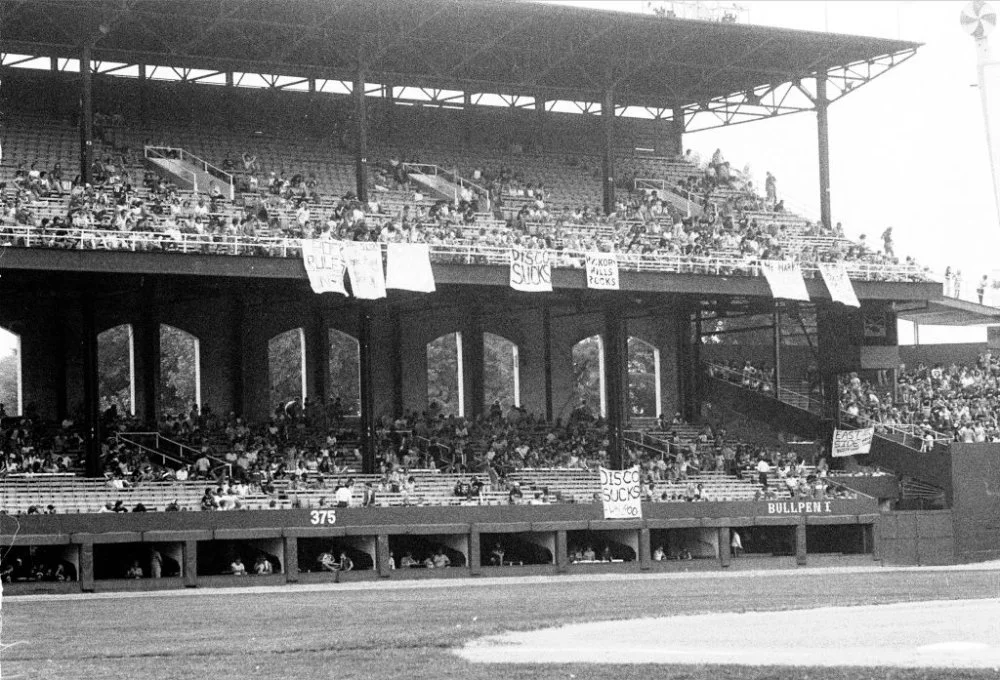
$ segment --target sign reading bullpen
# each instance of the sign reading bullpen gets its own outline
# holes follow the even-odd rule
[[[605,519],[637,519],[642,517],[640,472],[638,466],[625,470],[612,470],[601,467],[601,494]]]

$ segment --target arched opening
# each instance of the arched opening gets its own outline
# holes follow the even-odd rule
[[[272,408],[283,407],[296,399],[303,403],[306,397],[305,339],[303,328],[296,328],[272,337],[268,343],[269,394]]]
[[[484,391],[485,408],[489,409],[495,402],[500,401],[503,413],[507,413],[511,407],[520,406],[519,350],[517,345],[504,337],[485,332],[483,336],[484,351],[483,355]]]
[[[189,412],[193,405],[201,406],[200,346],[199,339],[193,335],[170,325],[160,324],[160,383],[158,387],[159,413],[180,415]]]
[[[438,337],[426,345],[427,372],[427,390],[428,404],[431,409],[446,415],[464,416],[464,380],[462,354],[462,336],[459,331]]]
[[[331,401],[340,399],[343,413],[347,415],[360,415],[360,352],[358,340],[352,336],[335,329],[329,329],[328,334],[329,353],[328,368],[329,388],[327,392]]]
[[[98,334],[98,383],[100,406],[102,414],[114,405],[120,414],[135,415],[135,358],[133,328],[131,324],[123,324],[106,330]]]
[[[0,327],[0,404],[7,416],[21,415],[23,411],[22,396],[23,389],[22,382],[21,339],[19,335]]]
[[[606,416],[606,399],[604,353],[603,341],[600,335],[595,335],[577,342],[572,349],[572,356],[574,383],[574,395],[576,402],[586,401],[587,407],[596,415],[598,406],[600,416]]]
[[[629,412],[632,417],[659,417],[661,410],[660,357],[659,349],[647,342],[635,337],[628,337],[628,370]]]

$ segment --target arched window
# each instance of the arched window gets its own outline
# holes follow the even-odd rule
[[[268,362],[271,409],[285,405],[297,398],[304,402],[306,394],[305,341],[303,328],[297,328],[285,332],[271,338],[268,344]]]
[[[487,411],[498,399],[505,415],[512,406],[520,406],[520,396],[519,353],[518,346],[504,337],[484,332],[483,338],[484,350],[483,358],[484,364],[484,392],[485,406]]]
[[[598,406],[601,417],[606,416],[606,400],[604,354],[603,342],[600,335],[595,335],[577,342],[572,349],[572,357],[574,381],[574,394],[577,401],[571,405],[574,409],[581,400],[586,400],[588,408],[596,415]]]
[[[635,337],[628,337],[628,382],[630,415],[641,417],[659,417],[661,408],[660,359],[659,349],[649,343]]]
[[[427,394],[429,407],[436,407],[446,415],[464,416],[464,391],[462,349],[462,336],[459,331],[439,337],[426,345],[427,372]]]
[[[160,340],[160,368],[159,405],[160,413],[180,415],[189,412],[193,404],[201,405],[200,362],[200,344],[197,337],[173,326],[161,324],[159,328]]]
[[[22,415],[22,384],[21,341],[20,336],[3,328],[0,328],[0,402],[8,416]]]
[[[343,407],[343,412],[350,415],[360,415],[360,353],[358,340],[350,335],[331,328],[328,332],[329,353],[328,372],[329,388],[328,392],[331,402],[339,397]]]
[[[133,329],[130,324],[123,324],[106,330],[98,334],[98,376],[100,407],[102,413],[113,405],[117,407],[119,414],[135,414],[135,359]]]

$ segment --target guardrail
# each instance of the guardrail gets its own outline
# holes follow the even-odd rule
[[[80,228],[42,228],[19,225],[0,225],[0,247],[42,248],[102,251],[162,252],[241,256],[301,257],[301,239],[272,235],[249,236],[238,234],[187,233],[176,230],[155,232],[126,231]],[[619,253],[614,254],[621,270],[643,272],[721,275],[762,276],[760,260],[730,256],[693,256],[670,253]],[[510,247],[481,245],[469,239],[449,244],[431,244],[430,252],[432,262],[447,264],[490,265],[508,266]],[[932,280],[921,267],[902,265],[882,265],[860,262],[845,262],[850,279],[869,281],[927,281]],[[554,268],[581,269],[585,267],[586,250],[548,250]],[[819,278],[818,269],[814,263],[800,263],[806,277]]]
[[[144,151],[145,158],[160,158],[166,160],[177,160],[189,163],[206,173],[218,179],[226,185],[225,195],[229,200],[233,200],[235,196],[234,179],[232,174],[207,162],[203,159],[188,152],[182,148],[176,147],[167,147],[145,146]],[[191,175],[193,189],[197,192],[205,192],[208,187],[199,187],[198,178],[196,174],[185,168],[180,168],[183,172]]]

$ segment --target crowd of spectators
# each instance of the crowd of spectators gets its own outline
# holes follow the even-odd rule
[[[592,206],[552,208],[547,204],[549,189],[541,182],[526,181],[519,171],[506,166],[473,169],[473,180],[480,182],[489,196],[466,189],[452,201],[412,200],[382,205],[383,189],[422,199],[398,159],[374,164],[372,199],[363,204],[350,192],[339,198],[320,195],[314,173],[271,171],[263,182],[256,179],[259,167],[256,157],[246,152],[240,162],[225,161],[222,166],[241,171],[237,199],[230,200],[216,183],[203,194],[186,193],[152,172],[143,172],[127,152],[96,160],[91,184],[64,181],[58,164],[49,171],[20,168],[14,180],[15,195],[7,199],[0,224],[28,226],[49,247],[79,247],[68,231],[100,229],[112,232],[90,242],[96,248],[168,249],[188,235],[198,236],[202,246],[238,239],[249,244],[244,254],[298,254],[294,249],[253,246],[262,236],[391,242],[406,242],[496,248],[521,247],[574,252],[600,250],[630,256],[666,257],[693,261],[715,257],[743,263],[766,259],[862,262],[878,266],[908,265],[916,278],[924,276],[909,257],[902,261],[895,256],[889,239],[882,251],[843,239],[842,229],[825,230],[820,224],[807,226],[804,236],[832,237],[827,239],[795,239],[786,221],[760,218],[758,211],[782,212],[783,206],[775,198],[773,177],[768,174],[767,197],[758,196],[750,182],[738,179],[718,149],[702,173],[683,180],[672,190],[685,196],[700,195],[703,208],[697,216],[682,214],[658,191],[623,192],[609,215]],[[65,212],[39,217],[44,200],[69,191]],[[142,239],[127,239],[129,233],[143,233]],[[495,209],[492,214],[482,212],[487,204]]]
[[[1000,442],[1000,425],[997,415],[1000,410],[1000,359],[989,352],[982,352],[974,365],[967,366],[919,363],[914,367],[901,366],[897,372],[895,386],[888,382],[865,380],[857,373],[842,376],[840,382],[841,410],[845,417],[859,424],[873,424],[877,427],[891,427],[905,430],[920,438],[924,449],[929,451],[942,437],[967,443],[986,442]]]

